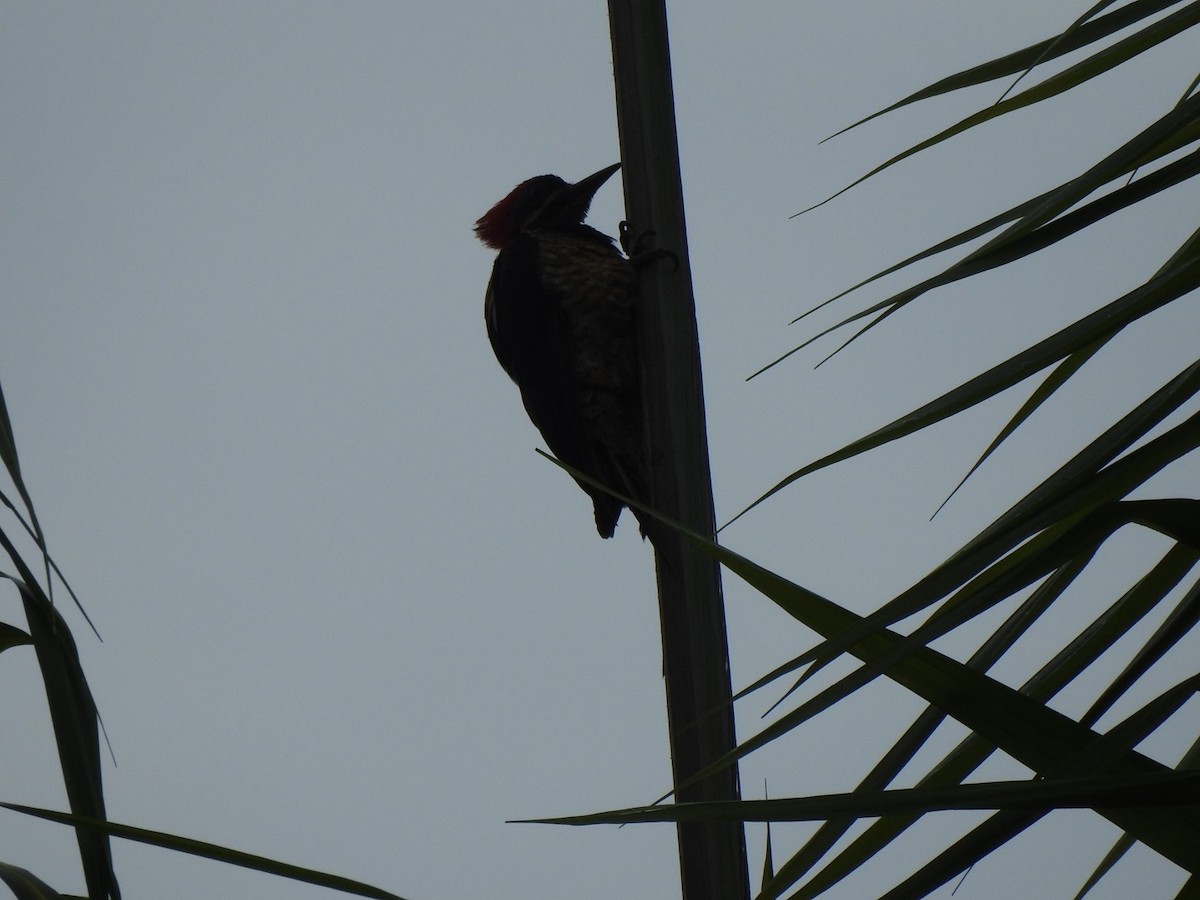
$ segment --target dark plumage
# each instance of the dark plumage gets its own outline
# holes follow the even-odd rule
[[[563,462],[626,495],[644,500],[644,454],[639,371],[633,321],[637,279],[633,267],[608,236],[582,223],[594,193],[620,166],[611,166],[573,185],[554,175],[543,175],[522,183],[475,223],[475,233],[487,245],[499,251],[485,297],[485,317],[490,340],[499,363],[518,386],[526,411],[554,455]],[[624,503],[588,484],[578,482],[593,502],[597,531],[611,538]]]

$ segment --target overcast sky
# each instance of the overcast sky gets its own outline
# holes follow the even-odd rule
[[[55,555],[104,636],[101,644],[68,612],[118,764],[105,770],[110,817],[360,878],[415,900],[678,897],[675,839],[670,826],[577,829],[507,824],[506,820],[649,803],[670,786],[651,554],[627,521],[609,543],[595,537],[588,498],[533,449],[541,443],[486,343],[481,303],[493,256],[472,237],[472,222],[521,179],[551,171],[573,180],[619,159],[604,3],[66,3],[8,2],[0,35],[0,373],[26,477]],[[1195,187],[1159,198],[1030,264],[933,294],[819,370],[826,344],[747,384],[744,377],[813,332],[788,320],[874,271],[1075,174],[1174,103],[1195,73],[1195,33],[1056,106],[1028,111],[909,162],[803,218],[788,219],[894,153],[999,95],[994,86],[888,118],[821,146],[821,137],[937,78],[1063,29],[1089,4],[1064,0],[673,3],[670,8],[681,154],[701,336],[718,517],[725,521],[783,475],[904,412],[1145,278],[1195,226]],[[1195,309],[1144,322],[1090,365],[1089,379],[1028,425],[932,524],[927,518],[1026,394],[1024,388],[931,432],[795,485],[723,534],[729,546],[859,612],[869,612],[920,576],[1127,407],[1194,358]],[[849,790],[921,706],[897,688],[882,685],[742,767],[748,797]],[[1089,813],[1060,814],[971,872],[958,897],[1070,896],[1116,834]],[[0,654],[4,763],[0,799],[58,808],[65,805],[31,652]],[[329,892],[118,841],[114,858],[126,898],[317,897]],[[813,636],[733,580],[727,586],[735,688],[809,647]],[[70,831],[0,814],[0,859],[30,869],[61,891],[83,892]],[[1170,896],[1183,876],[1148,852],[1139,851],[1094,897]],[[590,221],[611,233],[623,213],[616,179],[597,196]],[[753,734],[772,693],[738,710],[741,734]],[[881,887],[872,871],[830,896],[867,898]],[[775,831],[777,861],[812,829]],[[23,622],[14,590],[0,594],[0,621]],[[750,828],[751,871],[761,869],[762,829]],[[931,831],[944,837],[968,819],[944,818]],[[930,851],[914,841],[891,858]]]

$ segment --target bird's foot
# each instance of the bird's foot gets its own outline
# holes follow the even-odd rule
[[[619,226],[619,235],[620,245],[635,268],[663,259],[670,259],[673,264],[673,271],[678,271],[680,264],[678,256],[670,250],[653,246],[657,236],[655,230],[647,229],[635,235],[628,221],[620,221]]]

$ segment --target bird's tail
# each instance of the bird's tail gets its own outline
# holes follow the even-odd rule
[[[639,460],[631,461],[616,459],[613,463],[616,484],[622,494],[649,507],[654,506],[649,483],[649,474]],[[662,539],[670,532],[669,526],[649,513],[629,506],[630,511],[638,521],[640,534],[644,539],[648,539],[656,547],[663,547]],[[626,504],[617,501],[619,505],[616,511],[618,515],[621,509],[626,508]],[[607,499],[616,500],[610,494]],[[615,516],[612,521],[615,528]]]

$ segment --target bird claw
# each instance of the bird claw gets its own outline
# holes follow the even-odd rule
[[[673,251],[653,246],[657,235],[653,229],[647,229],[634,236],[629,222],[624,220],[619,223],[619,241],[631,264],[638,268],[642,266],[668,257],[672,262],[674,271],[678,272],[680,265],[679,258]]]

